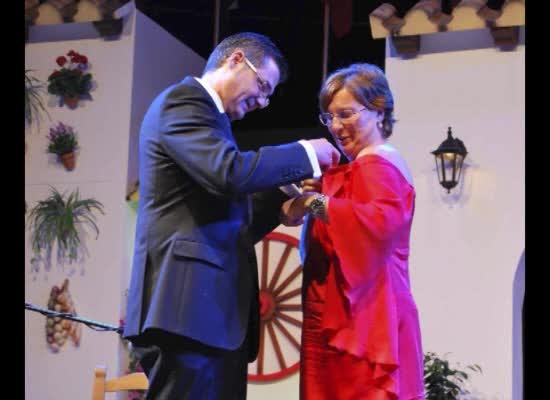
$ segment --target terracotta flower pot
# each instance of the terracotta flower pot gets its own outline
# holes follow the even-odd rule
[[[60,155],[59,154],[59,159],[62,163],[66,169],[66,170],[71,171],[75,168],[76,159],[75,154],[74,152],[70,152]]]
[[[77,107],[79,98],[78,96],[64,96],[64,102],[69,108],[73,109]]]

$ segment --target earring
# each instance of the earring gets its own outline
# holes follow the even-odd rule
[[[377,121],[376,126],[379,128],[377,129],[383,130],[383,125],[382,121]]]

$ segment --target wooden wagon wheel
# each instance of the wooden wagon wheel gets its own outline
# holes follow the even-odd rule
[[[260,337],[258,359],[253,363],[249,364],[248,373],[248,381],[272,381],[286,377],[298,371],[299,367],[302,319],[301,290],[302,267],[300,261],[298,249],[298,240],[290,235],[278,232],[271,232],[257,245],[256,249],[260,262],[258,266],[260,290]]]

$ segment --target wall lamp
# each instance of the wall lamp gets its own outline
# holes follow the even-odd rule
[[[438,175],[439,182],[447,191],[447,193],[458,184],[462,173],[463,166],[463,162],[467,154],[466,148],[464,144],[460,139],[452,137],[451,127],[448,127],[447,135],[447,139],[442,142],[437,149],[431,152],[435,157],[436,166]]]

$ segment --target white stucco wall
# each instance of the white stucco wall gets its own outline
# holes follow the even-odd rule
[[[130,103],[132,76],[133,21],[131,16],[125,19],[124,31],[118,40],[106,41],[94,35],[88,24],[72,24],[56,37],[48,34],[56,31],[51,27],[33,27],[25,51],[25,67],[34,69],[37,77],[46,82],[48,75],[56,68],[55,59],[72,49],[88,57],[95,86],[91,93],[93,101],[81,101],[77,109],[73,110],[56,105],[57,98],[47,94],[44,98],[53,121],[43,120],[39,129],[33,128],[26,134],[27,146],[25,157],[25,198],[30,209],[49,194],[49,185],[68,193],[78,188],[82,198],[92,197],[103,203],[106,215],[96,214],[100,233],[98,239],[89,229],[85,242],[89,256],[78,264],[59,266],[54,256],[50,270],[43,265],[33,272],[30,262],[32,254],[28,237],[26,243],[26,264],[25,301],[46,308],[51,286],[62,284],[65,277],[70,279],[69,289],[78,314],[85,318],[117,326],[119,319],[123,227],[124,183],[126,178]],[[25,315],[26,322],[25,349],[25,384],[26,398],[30,400],[66,400],[83,398],[90,394],[95,364],[106,364],[112,372],[117,368],[119,339],[116,333],[95,331],[83,325],[80,347],[75,347],[68,341],[59,353],[52,353],[46,345],[45,316],[28,311]],[[77,131],[80,148],[77,154],[76,168],[69,173],[46,152],[48,129],[58,121],[71,125]],[[89,35],[76,34],[88,29]]]
[[[502,51],[494,47],[489,30],[477,31],[454,32],[423,36],[420,54],[414,58],[406,59],[395,57],[387,45],[386,71],[394,97],[397,122],[391,142],[399,149],[408,161],[414,177],[417,194],[415,220],[413,225],[410,263],[412,286],[420,312],[424,350],[436,352],[464,365],[477,363],[483,368],[483,374],[471,374],[473,398],[488,400],[520,400],[516,395],[512,396],[513,302],[514,279],[525,244],[525,151],[524,60],[523,29],[522,44],[512,51]],[[463,183],[448,194],[437,182],[434,158],[430,153],[445,139],[448,125],[452,127],[454,136],[462,139],[468,151]]]
[[[70,282],[69,289],[79,316],[117,326],[125,305],[124,291],[127,287],[131,257],[129,241],[133,241],[135,218],[125,199],[128,181],[136,175],[135,137],[146,107],[161,89],[190,73],[199,74],[205,61],[163,30],[128,3],[122,36],[109,40],[100,39],[90,23],[32,27],[25,49],[25,66],[34,70],[35,75],[45,83],[49,74],[56,68],[55,59],[72,49],[88,57],[95,87],[91,93],[93,101],[83,101],[75,111],[58,106],[54,97],[47,94],[43,97],[52,120],[43,119],[39,127],[33,126],[26,131],[25,175],[25,198],[29,209],[49,194],[49,185],[68,193],[78,187],[82,198],[93,197],[103,203],[106,215],[96,215],[100,233],[98,239],[88,229],[85,241],[88,257],[80,263],[58,265],[54,256],[51,268],[33,269],[30,262],[32,255],[28,230],[26,234],[25,301],[46,308],[52,285],[60,286],[67,277]],[[116,375],[121,366],[120,338],[116,333],[95,331],[82,325],[82,340],[78,348],[67,342],[59,353],[53,354],[46,345],[45,316],[27,310],[25,314],[25,397],[29,400],[72,400],[90,397],[94,367],[99,364],[107,365],[109,375]],[[69,173],[46,152],[48,130],[57,120],[72,126],[78,134],[80,149],[77,155],[76,168]]]

